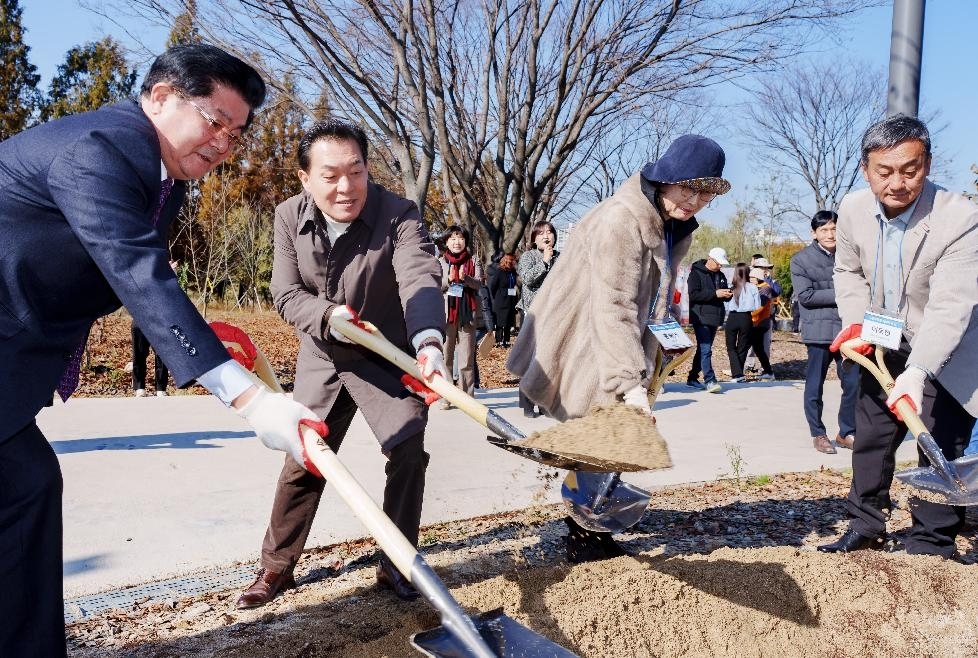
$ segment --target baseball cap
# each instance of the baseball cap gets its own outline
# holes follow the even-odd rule
[[[729,260],[728,262],[726,251],[721,248],[717,247],[712,249],[708,252],[708,256],[722,266],[726,266],[729,265]]]

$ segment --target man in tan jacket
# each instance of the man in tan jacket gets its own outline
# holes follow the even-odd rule
[[[848,499],[849,529],[838,541],[819,547],[822,552],[847,552],[869,548],[891,550],[895,543],[886,539],[886,522],[891,505],[890,490],[897,449],[908,430],[892,411],[900,397],[909,398],[948,460],[962,456],[978,411],[978,317],[978,207],[962,196],[939,188],[927,179],[931,162],[930,139],[926,126],[918,119],[897,115],[869,127],[862,140],[861,168],[870,188],[847,194],[839,209],[834,282],[843,329],[830,348],[837,351],[842,342],[860,336],[866,313],[873,312],[902,327],[899,349],[888,350],[885,364],[897,380],[889,396],[870,373],[862,371],[853,452],[853,479]],[[955,558],[955,538],[964,521],[964,508],[932,503],[914,497],[909,500],[913,523],[905,542],[907,553]],[[863,342],[861,351],[870,352],[874,346]],[[922,454],[919,465],[929,464]]]

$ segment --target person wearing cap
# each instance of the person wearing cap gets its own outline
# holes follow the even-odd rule
[[[762,280],[766,283],[772,299],[771,310],[776,308],[777,301],[782,293],[782,286],[772,275],[774,265],[761,254],[757,253],[752,255],[750,267],[760,269],[763,274]],[[770,361],[771,355],[771,348],[777,313],[773,313],[768,328],[763,337],[763,344],[765,353]],[[745,371],[756,373],[757,358],[755,349],[751,345],[745,363]]]
[[[687,377],[687,386],[717,394],[722,390],[716,378],[712,363],[712,347],[719,327],[723,325],[725,318],[725,302],[731,299],[733,293],[721,268],[729,264],[725,250],[716,246],[708,252],[708,257],[697,261],[692,264],[687,280],[687,287],[690,306],[689,318],[695,333],[697,344],[690,371]],[[704,379],[703,383],[698,382],[701,371]]]
[[[728,192],[731,184],[721,177],[726,155],[715,141],[699,135],[685,135],[674,140],[663,156],[626,180],[614,194],[589,210],[575,227],[559,260],[555,263],[526,314],[524,324],[508,358],[506,367],[520,378],[520,391],[552,417],[562,421],[585,416],[593,406],[621,402],[641,409],[651,417],[648,390],[660,344],[647,325],[669,316],[679,265],[687,253],[697,224],[696,216],[716,195]],[[573,562],[619,556],[624,553],[608,534],[586,530],[568,517],[567,556]]]
[[[867,324],[867,338],[886,331],[897,346],[886,351],[885,362],[896,382],[886,391],[872,374],[862,370],[856,406],[856,432],[852,455],[852,482],[846,505],[850,526],[840,539],[817,548],[825,553],[888,548],[886,524],[892,506],[890,492],[897,448],[905,439],[908,425],[894,412],[897,401],[907,398],[948,460],[960,457],[968,444],[978,405],[978,207],[960,194],[950,192],[930,182],[931,142],[926,125],[918,119],[897,114],[872,125],[862,136],[860,167],[870,187],[846,195],[839,206],[834,281],[842,328],[829,348],[834,351],[853,338],[855,351],[872,354],[875,346],[861,338]],[[908,504],[912,522],[905,541],[906,553],[935,555],[947,559],[957,559],[956,537],[965,523],[965,507],[942,504],[911,496]],[[919,451],[919,466],[929,466],[927,458]]]
[[[790,265],[792,284],[800,306],[802,342],[806,345],[807,357],[804,397],[804,412],[811,434],[814,448],[821,453],[836,454],[836,449],[829,437],[822,419],[824,382],[830,366],[834,362],[842,390],[838,416],[839,433],[836,438],[836,445],[851,450],[854,442],[855,426],[855,405],[859,382],[858,369],[853,367],[843,368],[841,354],[829,351],[830,344],[841,328],[833,280],[833,270],[835,261],[837,212],[822,210],[815,213],[811,221],[813,242],[792,257]]]
[[[758,289],[760,301],[760,306],[752,312],[751,317],[752,324],[748,338],[749,343],[761,365],[763,371],[759,377],[760,381],[771,381],[775,379],[768,355],[764,344],[765,336],[770,333],[772,311],[774,296],[771,286],[767,283],[765,273],[762,269],[754,267],[749,270],[749,277],[751,281]]]
[[[726,320],[724,333],[731,370],[732,382],[741,382],[745,380],[743,368],[750,342],[752,327],[752,314],[761,307],[761,299],[756,283],[751,277],[753,272],[746,263],[740,262],[734,268],[731,285],[732,297],[725,302]]]

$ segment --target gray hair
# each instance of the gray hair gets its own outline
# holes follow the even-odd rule
[[[871,151],[882,150],[889,150],[906,141],[918,141],[922,143],[927,156],[931,156],[931,142],[928,129],[924,123],[918,119],[901,114],[897,114],[886,118],[869,127],[863,135],[861,146],[861,162],[864,166],[868,164],[868,156]]]

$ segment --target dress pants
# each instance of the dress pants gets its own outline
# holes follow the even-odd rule
[[[300,558],[324,490],[325,480],[309,473],[287,455],[278,482],[270,522],[263,542],[261,566],[271,572],[282,573],[292,569]],[[412,545],[417,546],[425,481],[425,471],[430,456],[423,449],[423,432],[406,439],[390,451],[385,469],[387,477],[383,500],[383,510]],[[340,392],[325,420],[329,430],[327,444],[334,452],[338,451],[357,410],[355,403],[344,386]]]
[[[66,654],[62,578],[63,572],[62,477],[58,460],[52,448],[34,422],[10,437],[0,441],[0,570],[0,579],[5,593],[0,598],[0,657],[63,658]]]
[[[895,468],[895,452],[907,433],[907,426],[898,420],[885,404],[887,396],[871,372],[862,371],[856,413],[856,434],[852,457],[853,477],[847,504],[851,529],[866,537],[875,538],[884,536],[888,511],[891,507],[890,488]],[[955,553],[955,538],[964,523],[964,507],[939,504],[912,497],[908,500],[913,522],[905,544],[908,554],[932,554],[948,558]],[[927,380],[924,387],[921,419],[949,461],[962,455],[970,437],[974,419],[938,382]],[[904,371],[910,348],[906,347],[898,352],[888,352],[884,361],[894,378]],[[918,465],[925,466],[930,463],[918,448]]]
[[[459,359],[458,368],[458,386],[469,395],[474,396],[475,389],[476,333],[474,322],[461,326],[448,325],[446,333],[446,339],[444,347],[444,356],[446,368],[449,373],[454,375],[454,362],[456,354],[456,346]]]
[[[143,332],[133,323],[131,328],[132,344],[132,361],[133,367],[132,372],[133,390],[146,389],[146,364],[151,346]],[[158,354],[154,351],[155,357],[154,382],[156,391],[166,391],[169,374],[167,367]]]
[[[855,411],[859,388],[860,368],[854,364],[844,367],[841,353],[829,351],[829,344],[818,344],[806,343],[807,353],[806,375],[804,393],[804,409],[811,436],[828,435],[822,416],[824,406],[823,399],[824,384],[829,367],[834,361],[842,390],[838,419],[838,433],[844,437],[855,433]]]

